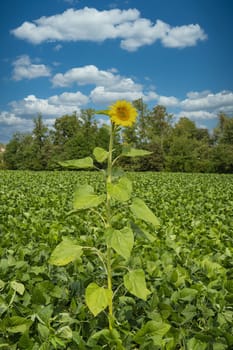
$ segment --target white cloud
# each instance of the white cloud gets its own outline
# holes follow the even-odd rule
[[[119,75],[115,73],[114,69],[109,70],[99,70],[96,66],[92,65],[86,65],[88,66],[79,67],[68,70],[65,74],[60,73],[56,74],[52,79],[53,86],[63,87],[71,85],[75,83],[80,86],[84,85],[88,85],[103,86],[114,91],[141,91],[142,87],[140,84],[136,84],[131,78],[126,78]]]
[[[46,77],[50,76],[50,69],[46,66],[43,64],[33,64],[30,59],[31,58],[27,55],[22,55],[17,58],[13,63],[13,74],[12,76],[14,80],[31,79],[37,78],[40,77]]]
[[[187,93],[186,95],[188,98],[189,99],[197,99],[205,97],[209,95],[210,93],[211,95],[211,91],[207,90],[205,90],[200,92],[192,91]]]
[[[112,103],[117,100],[121,99],[125,99],[130,101],[141,98],[142,97],[142,93],[141,92],[133,91],[110,91],[106,89],[102,86],[97,87],[91,91],[90,96],[91,100],[96,104],[108,104]]]
[[[203,40],[207,39],[207,35],[206,35],[201,27],[197,24],[192,24],[188,25],[184,25],[179,27],[170,28],[162,39],[162,43],[167,47],[176,48],[182,48],[190,46],[195,46],[198,40]]]
[[[3,112],[0,112],[0,123],[5,125],[12,126],[27,126],[28,122],[28,119],[18,117],[13,113],[5,111],[1,111]]]
[[[207,37],[202,28],[197,24],[191,24],[173,27],[158,19],[155,24],[148,19],[140,17],[140,12],[136,9],[131,9],[125,10],[115,9],[100,11],[94,8],[86,7],[78,10],[69,9],[62,13],[48,17],[44,16],[32,22],[25,22],[20,26],[10,32],[19,38],[26,40],[34,44],[39,44],[45,41],[85,41],[102,42],[108,39],[120,39],[120,47],[129,51],[134,51],[144,45],[150,45],[159,40],[165,47],[180,48],[196,45],[198,41],[206,39]]]
[[[162,105],[166,107],[175,107],[179,105],[179,101],[176,97],[172,96],[168,97],[169,96],[159,96],[158,99],[158,104]]]
[[[177,115],[180,117],[186,117],[193,120],[199,119],[197,120],[205,119],[203,120],[216,119],[217,117],[217,113],[213,112],[211,112],[203,110],[199,110],[197,111],[182,111]]]
[[[90,92],[90,102],[101,104],[99,103],[107,104],[112,102],[118,99],[126,99],[131,101],[139,98],[143,98],[147,102],[158,99],[158,95],[153,91],[153,89],[146,92],[143,91],[143,86],[137,83],[131,78],[122,76],[118,74],[116,69],[112,68],[108,70],[99,70],[96,66],[92,65],[86,65],[88,66],[79,67],[71,69],[64,73],[65,74],[60,73],[56,74],[52,79],[53,86],[64,87],[76,84],[80,86],[89,85],[94,85],[94,88]]]
[[[61,105],[78,106],[87,104],[89,99],[88,98],[87,96],[78,91],[74,93],[70,92],[65,92],[60,95],[55,95],[48,98],[48,103],[50,104],[57,105]]]
[[[56,95],[52,96],[47,99],[43,99],[39,98],[34,95],[29,95],[22,100],[18,101],[14,101],[10,103],[11,109],[12,107],[12,112],[16,115],[25,115],[34,116],[38,114],[41,114],[45,116],[54,116],[59,117],[65,114],[71,114],[75,111],[80,113],[80,106],[86,104],[88,101],[88,97],[79,92],[73,93],[67,93],[67,92],[60,95]]]
[[[182,109],[189,111],[195,111],[208,109],[212,109],[220,110],[225,108],[226,107],[233,106],[233,93],[231,92],[226,91],[222,91],[215,94],[210,92],[198,93],[191,92],[191,99],[190,97],[190,93],[188,98],[182,101],[180,105]]]

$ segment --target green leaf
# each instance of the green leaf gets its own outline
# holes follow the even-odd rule
[[[93,314],[95,316],[97,315],[107,307],[110,303],[110,301],[112,297],[112,291],[108,289],[101,287],[100,287],[95,283],[90,283],[86,289],[85,293],[85,297],[86,303],[89,309]]]
[[[4,289],[4,288],[6,284],[4,281],[0,280],[0,290]]]
[[[96,161],[97,159],[97,162],[101,163],[105,161],[108,157],[108,153],[105,149],[98,147],[96,147],[93,152],[93,156],[94,154]]]
[[[67,326],[64,326],[58,329],[57,334],[58,332],[59,336],[65,339],[72,339],[73,336],[72,331],[70,327],[66,325]]]
[[[116,183],[115,184],[111,183],[108,184],[108,191],[109,193],[112,197],[113,198],[121,202],[123,202],[129,200],[131,196],[132,190],[132,184],[130,180],[125,177],[123,177]]]
[[[183,288],[179,293],[179,299],[181,299],[187,301],[191,301],[195,298],[198,293],[199,292],[195,289],[191,288]]]
[[[139,198],[134,198],[131,206],[130,207],[130,208],[132,212],[136,217],[137,218],[153,224],[154,227],[158,227],[160,224],[158,219],[153,213],[147,206],[144,201]]]
[[[187,345],[187,350],[203,350],[207,349],[208,344],[200,341],[201,340],[199,340],[195,338],[192,338],[188,340]]]
[[[140,237],[145,238],[151,242],[154,242],[156,238],[155,236],[148,232],[143,228],[142,228],[138,225],[133,222],[130,222],[130,224],[135,234]]]
[[[38,323],[38,331],[40,335],[43,339],[47,339],[48,337],[50,332],[48,327],[40,323]]]
[[[145,340],[146,339],[151,338],[156,336],[162,339],[164,335],[168,332],[171,326],[168,324],[163,322],[159,322],[151,320],[152,321],[149,321],[137,332],[134,338],[135,342],[139,344],[143,344]]]
[[[147,150],[131,148],[132,147],[127,147],[123,148],[122,156],[131,157],[141,157],[149,155],[153,153],[154,152],[147,151]]]
[[[92,168],[94,167],[93,160],[91,157],[84,157],[86,158],[79,159],[69,160],[58,162],[62,167],[74,169],[87,169]]]
[[[131,271],[125,275],[124,276],[124,285],[127,290],[132,294],[141,299],[146,300],[148,295],[151,293],[146,287],[146,283],[145,278],[144,271],[140,269],[136,269],[138,270]]]
[[[92,349],[102,349],[102,346],[98,346],[98,344],[102,344],[104,342],[105,348],[107,344],[108,345],[109,345],[107,349],[127,350],[123,347],[121,337],[117,330],[115,329],[110,330],[108,329],[100,329],[102,330],[96,332],[92,334],[88,340],[87,345]]]
[[[50,264],[58,266],[64,266],[77,259],[81,257],[82,253],[82,247],[76,244],[71,240],[66,238],[56,247],[52,253],[50,258],[49,261]]]
[[[11,333],[23,333],[27,331],[30,327],[32,323],[32,321],[22,317],[16,316],[14,316],[9,319],[9,327],[7,327],[7,331]]]
[[[228,345],[221,343],[214,343],[213,346],[213,350],[227,350],[228,349]]]
[[[17,281],[12,281],[10,284],[11,288],[17,292],[18,294],[23,295],[25,290],[25,288],[23,284],[21,283],[15,282]]]
[[[18,342],[18,344],[17,344],[19,349],[32,350],[33,348],[34,343],[30,336],[29,337],[29,332],[27,331],[23,333],[20,338]],[[9,349],[9,347],[5,348],[8,349]],[[1,349],[1,344],[0,347]]]
[[[134,236],[132,230],[128,227],[126,227],[120,230],[109,230],[110,234],[108,236],[108,242],[111,247],[120,255],[127,260],[130,258],[131,251],[133,247],[134,243]]]
[[[98,195],[94,194],[94,190],[91,186],[86,184],[81,186],[75,191],[74,195],[74,199],[73,206],[75,210],[79,210],[86,209],[98,206],[100,204],[105,200],[105,195]]]

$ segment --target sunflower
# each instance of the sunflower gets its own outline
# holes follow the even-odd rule
[[[126,126],[133,126],[131,125],[135,122],[137,115],[137,111],[130,102],[128,102],[124,100],[119,100],[114,103],[114,104],[110,106],[109,113],[109,115],[111,119],[111,121],[117,125]]]

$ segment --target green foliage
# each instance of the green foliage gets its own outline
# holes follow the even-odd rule
[[[114,249],[117,253],[125,259],[127,260],[130,258],[132,249],[134,244],[134,235],[132,231],[129,227],[124,227],[124,228],[120,230],[108,229],[106,235],[107,242],[110,247]]]
[[[94,194],[94,189],[92,186],[88,185],[82,185],[77,188],[74,194],[74,199],[73,206],[74,210],[79,210],[91,208],[95,207],[101,204],[105,199],[105,195],[98,195]]]
[[[139,149],[135,149],[131,147],[130,148],[126,147],[128,148],[123,148],[123,150],[122,155],[126,157],[143,157],[151,154],[153,152],[146,151],[148,150]]]
[[[137,297],[141,299],[146,300],[148,296],[151,292],[147,289],[146,284],[144,271],[140,269],[139,269],[128,272],[125,276],[124,274],[124,285],[128,291]]]
[[[68,171],[54,172],[0,171],[0,229],[2,237],[0,252],[0,349],[82,349],[156,349],[160,350],[189,349],[226,350],[233,348],[233,319],[232,304],[233,300],[232,267],[233,252],[232,245],[233,220],[232,211],[233,186],[232,175],[164,173],[129,173],[125,175],[131,181],[133,190],[127,203],[131,206],[135,198],[140,198],[161,222],[157,227],[141,218],[135,218],[125,202],[115,200],[116,210],[112,219],[114,230],[121,234],[108,244],[112,246],[113,287],[114,293],[113,303],[114,315],[117,320],[116,328],[110,332],[106,318],[108,306],[104,308],[103,295],[107,289],[105,266],[100,258],[104,258],[106,229],[99,222],[105,213],[104,202],[90,210],[80,210],[77,215],[67,215],[73,208],[73,194],[76,188],[89,183],[97,196],[104,190],[102,173]],[[57,246],[66,241],[70,242],[72,251],[79,247],[72,261],[61,267],[48,263]],[[86,290],[92,282],[100,288],[100,301],[95,304],[103,306],[95,317],[86,303]],[[139,271],[143,271],[146,284],[146,300],[132,292],[140,293],[142,284]],[[60,249],[57,259],[66,253],[66,249]],[[129,226],[134,237],[133,248],[129,232]],[[135,285],[135,277],[139,279],[140,288]],[[123,275],[128,276],[125,287]],[[129,219],[130,226],[126,225]]]
[[[96,147],[93,151],[93,154],[95,158],[97,161],[97,162],[101,163],[105,161],[108,157],[108,152],[104,149],[100,147]]]
[[[162,171],[208,173],[233,173],[232,145],[233,141],[233,118],[222,113],[219,114],[219,121],[212,135],[206,128],[198,128],[195,123],[185,116],[181,117],[177,123],[173,124],[173,116],[169,114],[164,106],[158,105],[149,110],[141,98],[132,102],[138,111],[138,117],[136,123],[131,127],[123,128],[120,134],[116,134],[114,141],[116,155],[120,155],[122,144],[124,157],[120,158],[120,164],[124,169],[132,171]],[[45,170],[61,169],[58,163],[71,159],[77,159],[88,157],[94,151],[95,164],[100,168],[105,168],[108,155],[106,150],[108,146],[110,127],[106,125],[98,125],[95,116],[97,114],[103,114],[108,116],[108,110],[96,111],[92,109],[81,110],[79,116],[75,113],[68,115],[64,115],[56,119],[52,130],[49,131],[44,123],[41,114],[34,119],[34,127],[32,133],[25,134],[21,133],[16,133],[6,146],[6,151],[0,155],[0,169]]]
[[[65,238],[53,251],[49,260],[50,264],[58,266],[64,266],[75,260],[79,259],[83,253],[82,248],[82,247],[76,244],[72,240]]]
[[[95,316],[96,316],[108,306],[111,298],[112,298],[112,292],[108,289],[101,287],[100,287],[95,283],[90,283],[87,287],[85,293],[85,297],[86,303],[88,307],[93,314]]]
[[[136,218],[143,220],[150,223],[156,227],[160,226],[159,225],[159,221],[155,215],[153,213],[147,206],[144,201],[139,198],[134,198],[132,204],[130,208]]]
[[[90,157],[85,157],[87,158],[80,159],[68,160],[61,162],[59,162],[59,166],[60,165],[65,168],[76,169],[89,169],[94,167],[92,158]]]
[[[108,183],[107,185],[108,191],[112,198],[118,201],[123,202],[127,201],[130,199],[132,191],[132,184],[130,180],[125,177],[121,177],[116,183]]]

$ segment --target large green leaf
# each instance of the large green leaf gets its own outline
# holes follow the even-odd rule
[[[141,157],[146,156],[152,154],[152,152],[145,150],[141,149],[137,149],[128,147],[125,147],[123,150],[122,155],[128,157]]]
[[[134,236],[132,230],[128,227],[126,227],[120,230],[110,230],[108,236],[108,242],[113,249],[120,255],[127,260],[128,259],[130,258],[131,251],[133,247],[134,243]]]
[[[78,245],[71,240],[66,238],[56,247],[52,253],[50,258],[49,261],[50,264],[58,266],[64,266],[77,259],[81,257],[83,252],[82,247]]]
[[[145,275],[143,270],[139,269],[131,271],[125,275],[124,276],[124,285],[127,290],[132,294],[141,299],[146,300],[148,295],[151,293],[147,288],[146,286]]]
[[[163,336],[168,332],[171,327],[169,324],[163,322],[159,322],[152,320],[150,321],[149,321],[137,332],[134,338],[135,342],[139,344],[143,344],[145,341],[145,339],[156,337],[160,338],[162,341]]]
[[[105,199],[105,195],[98,195],[94,194],[94,190],[92,186],[86,184],[79,187],[77,189],[74,194],[74,199],[73,206],[75,210],[87,209],[90,208],[95,207],[102,203]]]
[[[208,344],[205,342],[203,342],[195,338],[192,338],[188,340],[187,345],[187,350],[204,350],[208,348]]]
[[[91,157],[84,157],[86,158],[70,160],[62,161],[59,162],[59,165],[63,166],[62,167],[74,169],[89,169],[94,167],[93,160]]]
[[[90,283],[86,289],[85,293],[85,297],[86,303],[89,309],[93,314],[95,316],[97,315],[107,307],[110,303],[112,296],[112,291],[108,289],[101,287],[100,287],[95,283]]]
[[[97,162],[101,163],[105,161],[108,157],[108,153],[105,149],[98,147],[96,147],[93,152],[93,154],[95,158],[97,161]]]
[[[130,180],[125,177],[123,177],[116,183],[109,183],[108,186],[108,191],[112,197],[113,198],[121,202],[123,202],[129,200],[131,196],[132,190],[132,184]]]
[[[134,215],[138,218],[145,221],[150,223],[154,225],[152,226],[158,227],[160,224],[158,219],[153,213],[147,206],[143,200],[139,198],[134,198],[131,206],[130,207],[131,210]]]
[[[23,333],[27,331],[30,327],[32,323],[32,321],[27,319],[23,317],[17,316],[12,316],[9,320],[9,326],[7,327],[7,331],[11,333]]]

